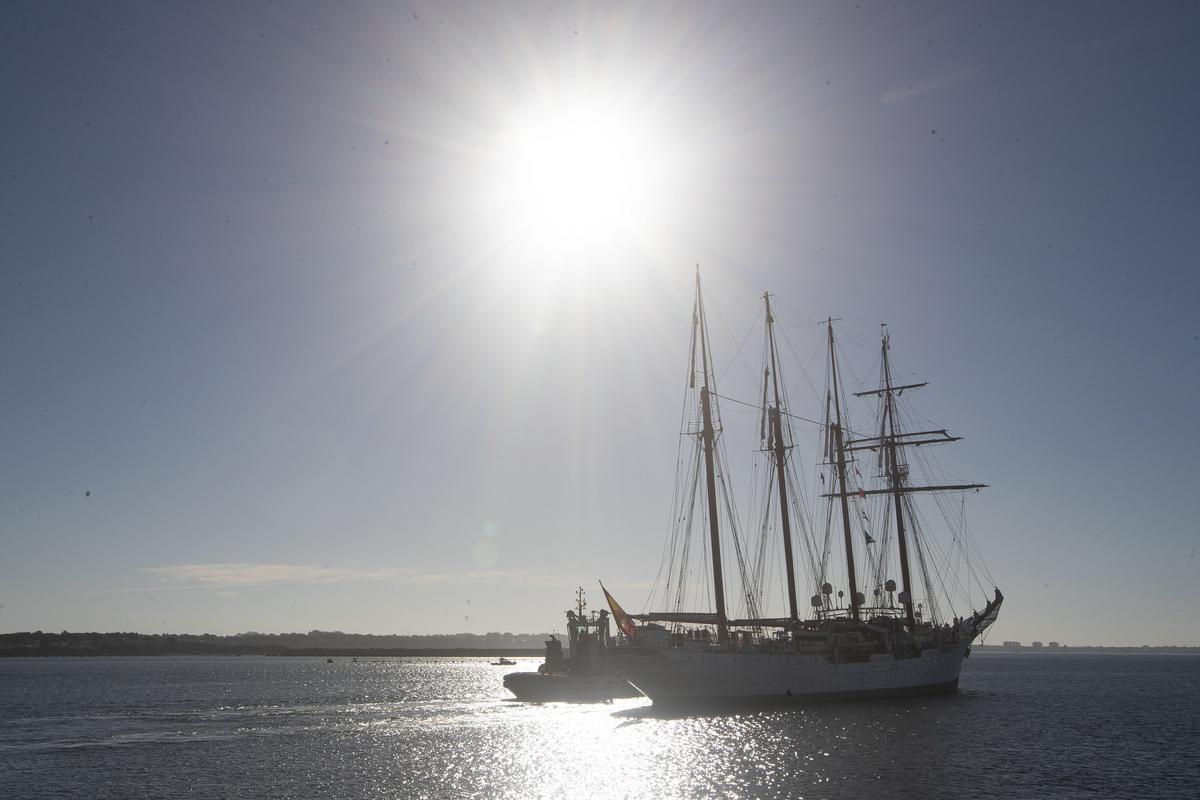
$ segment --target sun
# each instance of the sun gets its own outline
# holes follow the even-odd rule
[[[498,134],[489,217],[506,250],[528,270],[557,272],[576,270],[630,256],[654,236],[664,207],[663,166],[667,150],[656,139],[648,116],[630,105],[606,99],[581,98],[530,105],[515,112]]]

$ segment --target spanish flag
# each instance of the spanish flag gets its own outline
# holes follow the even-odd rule
[[[601,583],[601,587],[616,622],[621,631],[627,636],[636,636],[636,627],[633,621]]]

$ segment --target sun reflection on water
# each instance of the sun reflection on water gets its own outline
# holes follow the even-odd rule
[[[847,783],[919,791],[927,782],[912,766],[929,747],[926,706],[886,704],[814,706],[800,709],[709,713],[680,711],[660,712],[642,698],[598,704],[525,704],[506,698],[499,687],[502,673],[483,662],[430,662],[405,666],[403,676],[409,697],[393,702],[361,703],[342,707],[327,732],[335,738],[325,756],[333,758],[347,745],[360,753],[360,766],[405,776],[401,797],[481,796],[518,798],[631,797],[786,797],[825,796],[831,785]],[[468,686],[476,691],[467,698],[453,689]],[[864,756],[871,769],[863,775]],[[390,677],[402,677],[392,667]]]

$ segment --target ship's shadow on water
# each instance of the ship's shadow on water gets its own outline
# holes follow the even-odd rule
[[[883,716],[899,713],[909,713],[924,709],[937,710],[977,701],[984,696],[977,690],[961,690],[956,692],[919,699],[827,700],[813,699],[745,702],[648,705],[614,711],[611,717],[632,722],[642,720],[674,720],[694,718],[720,718],[782,713],[795,714],[807,712],[820,716],[831,713],[842,713],[849,710],[866,714],[877,713]]]
[[[600,700],[581,699],[577,700],[569,699],[552,699],[538,700],[510,697],[501,699],[502,704],[520,707],[565,706],[590,707],[595,706],[610,706],[614,704],[613,699]]]

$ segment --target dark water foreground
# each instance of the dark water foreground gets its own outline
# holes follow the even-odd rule
[[[734,797],[1027,798],[1200,798],[1200,657],[1137,655],[977,655],[966,663],[958,695],[917,700],[821,705],[798,710],[662,717],[639,710],[640,700],[603,705],[524,705],[508,701],[499,680],[507,669],[529,669],[533,659],[511,668],[489,666],[484,660],[369,661],[215,657],[0,660],[0,797],[233,797],[358,798],[475,797],[489,798]]]

